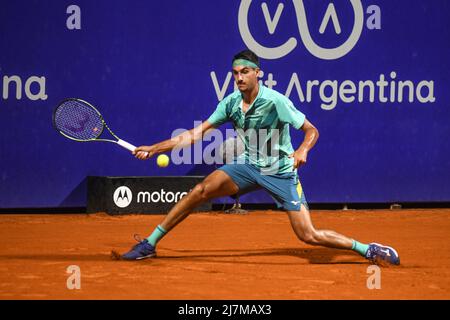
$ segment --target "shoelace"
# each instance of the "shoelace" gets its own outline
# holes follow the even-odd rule
[[[138,234],[134,234],[134,236],[133,236],[136,241],[140,243],[143,241],[140,235]]]
[[[376,254],[376,250],[373,250],[375,249],[369,247],[369,248],[366,254],[366,258],[371,259],[373,259],[374,254]]]
[[[143,241],[139,234],[134,234],[134,238],[138,243],[132,247],[134,248],[132,249],[137,249],[139,247],[143,244]]]

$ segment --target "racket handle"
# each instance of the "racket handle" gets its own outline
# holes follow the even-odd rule
[[[124,148],[132,152],[136,149],[136,146],[133,145],[123,140],[119,139],[117,142],[117,144],[118,144]],[[148,155],[147,151],[146,153],[145,151],[146,155]]]

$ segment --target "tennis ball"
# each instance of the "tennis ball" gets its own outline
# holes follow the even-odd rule
[[[168,156],[164,154],[160,154],[157,158],[157,165],[160,167],[167,167],[169,164],[169,158]]]

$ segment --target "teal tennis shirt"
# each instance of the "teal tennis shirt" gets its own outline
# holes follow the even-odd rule
[[[214,112],[207,120],[215,127],[225,123],[231,121],[238,135],[243,142],[245,149],[244,153],[238,158],[239,162],[251,163],[269,174],[292,172],[293,168],[293,159],[287,157],[295,151],[292,146],[289,128],[290,124],[296,129],[300,129],[305,121],[305,115],[295,108],[293,104],[288,98],[274,90],[267,88],[260,81],[258,95],[254,101],[249,107],[245,114],[242,109],[242,95],[240,91],[236,90],[221,101]]]

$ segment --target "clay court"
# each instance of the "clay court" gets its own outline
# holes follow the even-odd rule
[[[126,251],[134,244],[133,234],[138,233],[145,237],[162,219],[162,215],[134,215],[112,216],[103,213],[91,214],[3,214],[0,220],[0,299],[203,299],[285,299],[289,300],[306,299],[450,299],[450,209],[311,211],[317,228],[332,229],[364,242],[375,241],[394,246],[400,252],[401,266],[381,269],[381,289],[368,289],[366,285],[370,263],[355,253],[305,245],[297,240],[284,213],[273,211],[253,211],[247,215],[231,215],[218,212],[193,214],[164,238],[158,245],[158,257],[137,262],[115,261],[110,258],[111,250]],[[66,270],[69,265],[78,265],[81,271],[81,289],[68,290],[66,284],[69,275]]]

